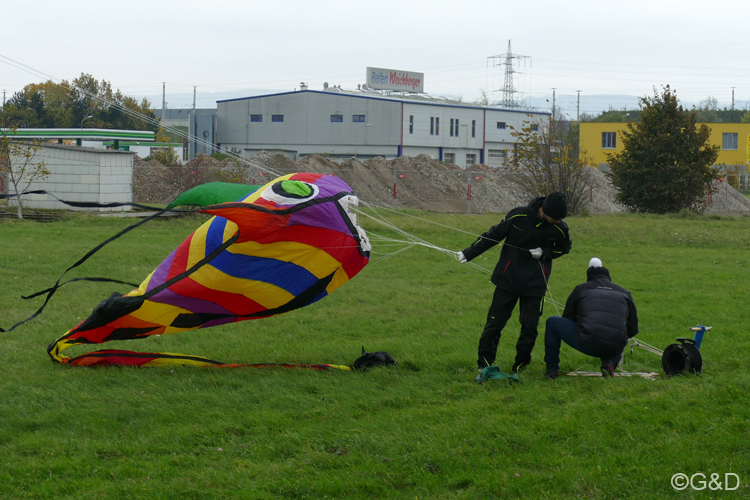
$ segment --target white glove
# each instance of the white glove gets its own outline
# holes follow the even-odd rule
[[[532,249],[529,250],[533,258],[538,259],[542,256],[542,249],[539,247]]]
[[[467,262],[467,260],[462,251],[458,251],[457,253],[456,251],[456,256],[459,262],[462,263],[462,264]]]

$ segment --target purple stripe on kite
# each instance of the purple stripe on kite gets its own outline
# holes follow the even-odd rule
[[[215,320],[211,320],[204,323],[200,328],[204,328],[222,325],[234,322],[236,321],[236,316],[231,318],[219,319]]]
[[[314,183],[318,188],[320,193],[318,197],[326,197],[335,195],[341,192],[351,192],[351,188],[342,180],[336,177],[330,176],[325,176]]]
[[[351,232],[341,216],[335,202],[328,202],[312,206],[306,209],[292,214],[289,221],[288,225],[305,225],[313,227],[318,227],[330,229],[338,231],[351,236]]]
[[[157,286],[161,285],[166,281],[173,261],[176,254],[177,249],[174,249],[169,255],[155,270],[151,279],[148,284],[147,291],[149,291]]]
[[[153,302],[161,303],[183,308],[193,313],[233,314],[232,312],[222,307],[211,301],[180,295],[167,288],[152,297],[149,300]]]

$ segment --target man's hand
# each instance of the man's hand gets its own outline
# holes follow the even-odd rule
[[[468,262],[462,251],[458,251],[457,253],[456,251],[456,257],[461,264]]]
[[[542,251],[541,247],[536,247],[538,248],[531,249],[529,250],[533,258],[538,259],[542,256]]]

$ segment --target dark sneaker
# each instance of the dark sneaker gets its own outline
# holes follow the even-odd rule
[[[601,366],[602,376],[605,377],[614,377],[614,366],[610,363],[611,364],[603,365]]]
[[[544,378],[550,380],[558,378],[559,374],[559,372],[558,370],[555,370],[551,371],[547,371]]]

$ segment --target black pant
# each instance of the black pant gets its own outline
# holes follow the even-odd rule
[[[513,371],[530,363],[531,355],[538,333],[537,327],[543,308],[543,297],[521,297],[496,287],[483,332],[479,342],[478,353],[478,368],[493,365],[497,352],[497,348],[502,331],[508,320],[511,316],[516,303],[520,298],[520,315],[521,331],[516,346],[516,354]]]

